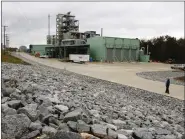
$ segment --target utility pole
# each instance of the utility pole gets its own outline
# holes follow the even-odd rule
[[[51,44],[50,29],[50,13],[48,16],[48,32],[49,44]]]
[[[3,50],[3,34],[2,27],[4,26],[1,26],[1,50]]]
[[[9,37],[7,33],[6,35],[6,46],[8,49],[9,45]]]
[[[6,44],[5,43],[6,39],[5,34],[6,30],[7,29],[5,28],[9,26],[2,26],[4,27],[4,53],[5,55]]]

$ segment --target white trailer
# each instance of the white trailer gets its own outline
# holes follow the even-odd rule
[[[182,70],[184,70],[185,72],[185,64],[176,64],[172,66],[171,65],[171,69]]]
[[[85,62],[89,61],[89,55],[85,54],[69,54],[69,60],[73,61],[74,62]]]

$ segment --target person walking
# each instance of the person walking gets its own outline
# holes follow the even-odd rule
[[[169,88],[170,84],[170,80],[169,77],[166,81],[166,89],[165,93],[169,94]]]

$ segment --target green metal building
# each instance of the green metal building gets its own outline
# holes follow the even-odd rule
[[[140,41],[137,39],[120,38],[110,37],[94,37],[87,39],[87,43],[90,44],[90,56],[96,61],[108,61],[112,62],[133,61],[138,61],[139,59],[139,55]]]
[[[47,55],[47,53],[46,48],[50,48],[55,46],[48,44],[44,44],[32,45],[32,43],[29,47],[31,55],[32,54],[34,54],[38,52],[39,53],[41,54],[39,55]]]
[[[65,39],[67,40],[63,40],[62,43],[64,45],[59,46],[55,46],[50,44],[38,45],[30,45],[29,48],[31,54],[35,55],[37,53],[41,54],[39,55],[41,56],[46,55],[51,58],[69,58],[69,54],[89,54],[90,48],[89,44],[86,44],[85,40],[77,39]]]

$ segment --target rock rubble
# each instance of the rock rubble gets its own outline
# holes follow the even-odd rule
[[[184,83],[180,81],[173,79],[178,77],[182,77],[184,76],[184,72],[182,71],[173,71],[169,70],[171,71],[158,71],[148,72],[144,72],[136,73],[137,76],[147,79],[157,81],[164,82],[164,86],[165,85],[165,81],[168,79],[166,78],[170,78],[171,84],[184,85]]]
[[[181,139],[184,134],[184,119],[183,115],[184,109],[184,101],[153,93],[127,86],[117,84],[72,73],[65,70],[60,70],[39,65],[40,64],[28,65],[23,65],[2,63],[2,118],[2,139],[29,139],[37,137],[41,139],[58,139],[62,138],[69,139]]]

